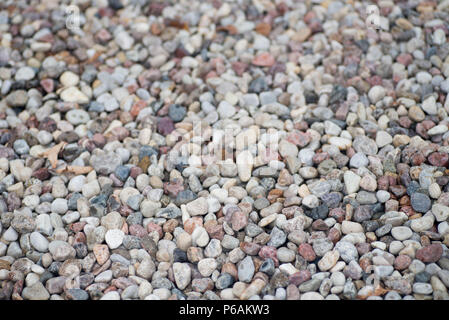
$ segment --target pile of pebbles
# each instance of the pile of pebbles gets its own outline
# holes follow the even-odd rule
[[[449,98],[449,42],[449,0],[377,1],[380,30],[366,27],[368,1],[294,0],[251,1],[201,0],[77,0],[80,28],[66,26],[68,0],[2,0],[0,8],[0,299],[27,300],[105,300],[250,299],[277,300],[344,299],[411,300],[448,299],[449,277]]]

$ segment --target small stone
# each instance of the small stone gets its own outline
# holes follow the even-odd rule
[[[50,243],[48,247],[48,248],[53,257],[54,260],[59,261],[64,261],[68,259],[69,258],[74,258],[76,253],[74,248],[72,247],[66,242],[60,240],[56,240],[51,242]]]
[[[23,290],[22,295],[25,300],[48,300],[50,297],[50,295],[46,289],[40,281],[38,281],[29,287],[25,287]]]
[[[255,271],[255,268],[251,257],[248,256],[240,262],[238,266],[238,275],[239,281],[245,282],[249,283],[252,279]]]
[[[365,136],[360,135],[354,138],[353,145],[354,149],[358,152],[362,152],[366,155],[376,155],[378,150],[378,147],[375,141]]]
[[[430,284],[426,283],[414,283],[413,286],[413,292],[419,294],[428,295],[432,293],[433,291],[432,287]]]
[[[251,174],[254,162],[252,154],[247,150],[240,152],[237,156],[236,161],[238,173],[239,177],[242,182],[247,182],[251,178]]]
[[[300,244],[298,250],[299,253],[305,260],[310,262],[315,260],[316,259],[316,255],[311,245],[306,243],[302,243],[304,244]]]
[[[89,101],[88,97],[76,87],[72,86],[67,88],[63,90],[60,94],[61,99],[66,102],[71,102],[75,103],[84,104],[88,103]]]
[[[60,81],[63,86],[68,87],[76,86],[79,82],[79,76],[74,73],[70,71],[65,71],[60,77]]]
[[[268,67],[272,66],[275,62],[275,60],[273,56],[272,56],[268,53],[263,53],[257,56],[252,60],[252,64],[263,67]]]
[[[34,72],[33,68],[29,67],[25,66],[27,67],[22,67],[18,70],[17,71],[15,75],[15,80],[18,81],[28,81],[34,78],[35,76],[35,70]]]
[[[433,215],[426,215],[420,218],[414,219],[413,219],[410,225],[411,229],[416,232],[420,232],[428,230],[433,226],[434,222],[435,219]]]
[[[220,116],[220,118],[225,119],[232,117],[236,112],[236,111],[235,107],[228,102],[226,101],[222,101],[219,105],[217,109],[217,111]]]
[[[80,109],[71,109],[73,110],[69,110],[66,115],[66,118],[71,124],[76,125],[83,124],[87,123],[90,119],[90,117],[88,113],[84,110]]]
[[[351,243],[347,241],[339,241],[335,246],[335,250],[337,250],[338,251],[341,258],[342,259],[347,263],[348,263],[353,260],[357,261],[358,257],[358,252],[355,246]]]
[[[105,240],[107,244],[110,249],[115,249],[119,247],[123,242],[125,234],[124,234],[122,230],[116,229],[111,229],[107,231],[105,235]]]
[[[390,134],[389,134],[385,131],[378,131],[376,137],[376,143],[379,148],[381,148],[392,143],[393,141],[393,139]]]
[[[418,212],[425,213],[431,208],[431,201],[429,197],[425,194],[417,192],[416,192],[411,195],[411,204],[413,209]]]
[[[49,243],[47,239],[41,234],[38,232],[32,232],[30,235],[30,242],[31,244],[37,251],[42,252],[47,252]]]
[[[422,104],[422,108],[427,114],[432,115],[436,115],[437,113],[437,109],[435,97],[431,96],[424,100]]]
[[[185,289],[189,284],[191,280],[191,271],[189,266],[187,263],[183,263],[175,262],[173,265],[173,272],[177,287],[181,290]]]
[[[208,277],[215,271],[217,267],[217,263],[215,259],[211,258],[204,258],[206,259],[201,259],[198,263],[198,270],[203,277]]]
[[[368,93],[368,96],[370,100],[373,104],[375,104],[379,101],[384,98],[386,94],[386,90],[381,86],[373,86]]]
[[[169,117],[175,122],[179,122],[183,120],[187,113],[186,108],[180,105],[176,104],[172,104],[169,108]]]
[[[407,255],[400,255],[396,257],[394,263],[394,268],[401,271],[407,269],[411,263],[412,261],[412,259]]]
[[[326,253],[323,257],[318,263],[318,266],[321,271],[326,271],[332,268],[337,262],[340,256],[339,251],[335,250],[334,250]]]
[[[442,245],[438,243],[435,243],[428,246],[422,248],[416,251],[416,258],[426,263],[428,263],[437,262],[441,257],[443,253]]]
[[[67,212],[68,208],[68,203],[66,199],[62,199],[58,198],[53,201],[51,207],[52,212],[58,213],[59,214],[63,214]]]
[[[207,198],[200,197],[195,200],[191,202],[186,205],[186,208],[188,212],[191,216],[204,215],[208,212],[208,203],[206,199]]]
[[[354,193],[358,191],[360,186],[361,177],[352,172],[352,171],[349,170],[344,173],[344,181],[347,193],[349,194]]]
[[[134,39],[125,31],[121,31],[115,35],[115,42],[119,45],[122,50],[130,50],[134,43]]]
[[[445,221],[449,218],[449,207],[436,203],[432,206],[432,212],[435,217],[436,221],[440,222]]]
[[[110,253],[109,255],[109,250],[107,245],[95,244],[93,248],[93,252],[98,263],[98,264],[102,265],[109,259]]]
[[[351,157],[350,162],[350,166],[355,168],[366,167],[368,166],[369,162],[369,161],[365,154],[360,152],[357,152]]]
[[[403,226],[398,226],[400,227],[396,227],[392,228],[391,233],[393,237],[397,240],[402,241],[409,239],[413,234],[412,230],[410,228]]]
[[[345,221],[342,222],[342,233],[344,234],[357,233],[364,232],[363,226],[359,223],[354,222],[345,220]]]

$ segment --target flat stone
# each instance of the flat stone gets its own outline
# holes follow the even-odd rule
[[[397,240],[402,241],[409,239],[413,234],[412,230],[410,228],[402,226],[398,226],[400,227],[396,227],[392,228],[391,233],[393,237]]]
[[[417,192],[416,192],[411,195],[411,204],[413,209],[418,212],[425,213],[431,208],[431,201],[429,197],[425,194]]]
[[[428,263],[437,262],[441,257],[443,253],[443,249],[441,244],[437,243],[435,243],[428,246],[422,248],[416,251],[416,258],[426,263]]]

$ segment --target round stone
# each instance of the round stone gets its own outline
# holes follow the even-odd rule
[[[22,67],[19,69],[17,71],[15,75],[15,80],[18,81],[28,81],[34,78],[35,76],[35,72],[33,68],[26,66],[27,67]]]
[[[37,251],[42,252],[47,252],[48,250],[49,242],[41,233],[37,232],[32,232],[30,235],[30,242],[31,244]]]
[[[90,119],[90,117],[88,113],[84,110],[80,109],[73,109],[69,111],[68,111],[66,115],[66,118],[71,124],[76,125],[83,124],[87,123]]]
[[[425,194],[417,192],[416,192],[411,195],[411,205],[414,210],[418,212],[425,213],[431,208],[431,201],[429,197]]]
[[[171,104],[169,108],[169,117],[175,122],[179,122],[183,120],[186,115],[187,112],[185,107],[182,106],[177,104]]]
[[[108,230],[105,235],[105,240],[107,244],[110,249],[115,249],[119,247],[123,242],[124,238],[125,235],[123,231],[118,229],[110,229],[112,230]]]
[[[52,212],[53,212],[60,214],[64,214],[67,212],[68,208],[68,201],[65,199],[58,198],[53,201],[51,207]]]
[[[70,71],[65,71],[61,76],[59,80],[60,80],[61,84],[66,87],[76,86],[79,82],[80,79],[78,75]]]
[[[374,86],[369,90],[368,95],[369,98],[372,103],[375,104],[379,101],[384,98],[386,94],[386,89],[381,86],[378,85]]]
[[[397,240],[402,241],[409,239],[413,234],[412,230],[409,228],[404,226],[400,226],[398,227],[393,227],[391,231],[392,236]]]

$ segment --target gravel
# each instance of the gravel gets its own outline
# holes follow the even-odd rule
[[[0,26],[2,33],[0,60],[0,300],[173,300],[177,299],[306,300],[449,300],[449,132],[447,14],[447,2],[381,1],[376,4],[382,15],[382,30],[367,28],[363,9],[372,4],[366,1],[296,1],[278,2],[189,1],[88,1],[80,7],[82,27],[68,31],[60,8],[47,1],[4,0],[0,4]]]

